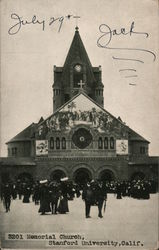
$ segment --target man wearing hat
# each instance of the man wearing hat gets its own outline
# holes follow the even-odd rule
[[[44,180],[40,181],[41,186],[40,187],[40,203],[39,214],[40,212],[42,216],[43,215],[47,212],[51,212],[50,205],[50,201],[48,185],[48,181],[47,180]]]
[[[4,204],[6,211],[6,212],[10,211],[11,197],[12,191],[11,193],[11,188],[9,184],[10,183],[5,183],[5,184],[2,191],[2,195]]]
[[[89,182],[84,186],[82,194],[82,198],[85,202],[85,214],[86,218],[91,218],[90,213],[91,205],[93,205],[94,201],[94,196],[92,187],[90,182]]]
[[[102,211],[104,200],[106,201],[107,198],[106,187],[102,181],[100,180],[98,180],[97,183],[95,190],[95,194],[96,200],[98,207],[98,216],[99,218],[103,218]]]
[[[57,214],[57,206],[60,195],[60,193],[59,184],[55,181],[54,181],[50,183],[49,188],[49,192],[50,198],[51,208],[52,214]]]

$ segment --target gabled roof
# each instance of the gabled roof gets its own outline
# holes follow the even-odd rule
[[[63,67],[63,72],[62,76],[63,84],[64,84],[69,81],[70,67],[71,64],[74,63],[78,63],[76,62],[83,64],[81,63],[85,64],[86,68],[87,76],[87,83],[89,83],[92,87],[92,84],[96,81],[94,76],[92,66],[85,48],[80,36],[77,26],[76,29],[74,37],[68,53]]]
[[[129,134],[129,140],[134,141],[143,141],[149,143],[149,141],[148,141],[136,132],[130,128],[122,121],[120,117],[116,118],[92,99],[85,93],[85,92],[81,91],[70,100],[58,109],[50,116],[45,120],[39,124],[37,125],[42,125],[45,121],[49,119],[53,116],[62,111],[66,109],[65,108],[69,106],[69,104],[73,103],[75,100],[79,99],[80,96],[84,96],[91,104],[92,102],[92,106],[96,107],[100,110],[101,110],[106,113],[111,117],[124,126],[128,130]],[[83,105],[84,110],[88,109],[88,102],[87,104],[81,103],[81,108]],[[79,100],[78,103],[80,103]]]
[[[30,141],[31,139],[34,135],[34,133],[37,127],[37,123],[33,123],[30,125],[22,131],[19,133],[14,137],[6,143],[6,144],[19,141]]]
[[[131,141],[144,141],[148,143],[150,143],[150,142],[136,132],[130,128],[129,129],[129,134]]]
[[[37,128],[53,116],[62,111],[66,109],[66,107],[67,107],[76,100],[79,105],[81,105],[80,108],[81,106],[84,110],[87,109],[88,109],[88,104],[91,104],[91,108],[93,107],[106,113],[111,117],[117,121],[128,130],[129,134],[129,140],[134,141],[143,141],[149,143],[148,141],[133,130],[130,128],[119,119],[115,117],[103,108],[92,99],[88,96],[83,92],[84,91],[80,92],[76,95],[70,100],[62,106],[46,119],[44,120],[40,119],[39,123],[33,123],[26,128],[9,141],[6,144],[14,142],[23,141],[30,141],[34,136]],[[80,99],[83,95],[84,99],[86,102],[85,104],[81,103],[81,99]]]
[[[83,91],[79,91],[79,93],[74,96],[67,102],[59,108],[52,114],[42,122],[39,124],[37,125],[42,125],[46,120],[50,118],[54,115],[55,115],[59,112],[63,110],[65,107],[69,105],[69,103],[71,103],[81,95],[85,96],[85,97],[93,103],[94,103],[95,107],[96,106],[103,111],[106,112],[111,116],[117,120],[121,123],[123,124],[123,122],[122,122],[115,117],[107,111],[97,103]],[[86,106],[83,107],[86,108]],[[82,102],[81,104],[83,105]]]

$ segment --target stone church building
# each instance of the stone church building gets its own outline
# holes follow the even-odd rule
[[[47,179],[59,179],[65,176],[76,182],[83,182],[89,179],[118,180],[131,180],[135,178],[157,179],[157,157],[149,157],[149,142],[123,122],[120,117],[116,118],[104,109],[104,99],[103,94],[104,86],[102,82],[102,71],[101,66],[97,67],[93,67],[90,61],[80,36],[78,28],[76,27],[75,34],[63,67],[54,66],[53,101],[53,113],[45,120],[41,117],[38,123],[33,123],[6,143],[8,148],[8,157],[4,157],[0,158],[0,173],[2,182],[6,181],[9,179],[13,180],[30,178],[34,180]]]

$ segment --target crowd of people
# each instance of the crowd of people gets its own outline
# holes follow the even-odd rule
[[[126,196],[138,199],[150,199],[150,193],[154,193],[157,192],[157,187],[154,181],[141,180],[125,181],[112,181],[90,180],[85,183],[81,184],[74,183],[65,176],[58,181],[51,181],[45,180],[33,182],[34,181],[25,181],[18,180],[14,183],[10,182],[3,183],[1,186],[1,199],[7,212],[11,211],[10,210],[11,201],[17,199],[22,200],[23,203],[28,203],[33,202],[37,205],[39,205],[39,213],[42,215],[49,212],[53,214],[65,214],[69,212],[68,200],[74,200],[75,197],[81,197],[85,204],[85,217],[90,219],[90,212],[91,206],[97,206],[98,210],[98,214],[99,218],[103,217],[102,213],[103,207],[105,211],[107,197],[107,193],[114,193],[117,199],[121,199]]]

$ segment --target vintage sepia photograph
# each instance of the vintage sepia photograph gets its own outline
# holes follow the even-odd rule
[[[158,250],[158,240],[158,178],[159,156],[159,114],[158,109],[159,103],[158,64],[159,38],[159,2],[155,0],[85,0],[0,0],[1,64],[0,88],[1,90],[0,131],[0,249],[126,249]]]

